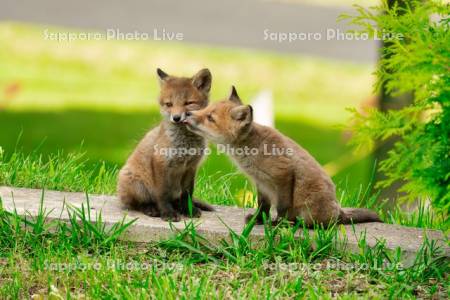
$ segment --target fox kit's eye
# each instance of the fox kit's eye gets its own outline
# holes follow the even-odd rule
[[[187,106],[192,105],[197,103],[193,101],[188,101],[185,105]]]
[[[163,104],[167,107],[171,107],[174,105],[172,103],[168,102]]]
[[[212,122],[216,122],[215,121],[211,114],[207,115],[207,117],[208,121]]]

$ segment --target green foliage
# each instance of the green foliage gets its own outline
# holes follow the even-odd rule
[[[353,129],[355,133],[353,143],[357,145],[373,147],[375,142],[381,142],[393,137],[397,138],[393,149],[389,151],[387,158],[379,163],[379,169],[386,175],[386,179],[379,182],[378,187],[386,187],[397,181],[405,182],[398,190],[406,193],[405,199],[430,199],[435,208],[448,212],[450,203],[450,61],[449,6],[439,1],[410,2],[406,1],[405,7],[396,6],[388,7],[387,3],[368,9],[357,7],[358,15],[341,17],[362,28],[359,32],[374,36],[378,34],[389,34],[393,37],[387,41],[381,51],[380,66],[377,72],[377,89],[384,87],[388,95],[395,96],[406,93],[413,93],[414,102],[400,110],[383,112],[371,109],[366,115],[353,110]],[[398,38],[400,34],[404,38]]]

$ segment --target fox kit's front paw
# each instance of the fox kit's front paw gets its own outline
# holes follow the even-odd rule
[[[260,225],[263,224],[263,220],[261,215],[257,215],[256,218],[256,224]],[[253,219],[255,215],[253,214],[248,214],[245,218],[246,223],[248,223]]]
[[[201,217],[201,210],[198,208],[194,206],[193,205],[191,210],[188,208],[183,209],[181,212],[184,216],[195,218],[197,218]]]
[[[175,211],[169,211],[171,212],[166,212],[161,214],[161,217],[164,221],[179,222],[181,219],[180,215]]]
[[[190,214],[192,217],[193,218],[200,218],[202,214],[200,209],[194,206],[192,208],[192,213]]]
[[[189,217],[195,218],[199,218],[201,215],[201,210],[200,208],[196,206],[194,202],[190,202],[192,203],[191,205],[188,203],[182,203],[185,205],[182,205],[180,209],[177,210],[183,215]]]
[[[160,217],[160,213],[158,209],[155,205],[149,205],[143,209],[143,213],[151,217]]]

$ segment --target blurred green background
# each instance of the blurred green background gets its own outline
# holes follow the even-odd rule
[[[339,126],[347,122],[346,107],[358,107],[372,99],[373,65],[361,63],[357,64],[298,55],[276,54],[262,51],[212,47],[169,42],[109,41],[75,41],[66,43],[42,39],[43,26],[2,22],[0,26],[0,145],[8,155],[16,149],[31,152],[39,146],[40,153],[84,151],[92,163],[102,161],[111,166],[121,166],[140,138],[160,120],[156,99],[159,89],[155,71],[158,66],[172,75],[192,76],[199,68],[208,67],[213,74],[212,101],[224,98],[232,84],[237,86],[242,98],[248,103],[259,91],[269,89],[273,92],[275,112],[275,125],[282,132],[296,141],[309,151],[329,172],[337,184],[353,188],[367,184],[373,165],[372,159],[353,155],[346,143],[349,136]],[[236,170],[225,156],[213,154],[204,162],[201,172],[208,174],[225,174]],[[236,175],[231,182],[238,190],[243,184],[244,176]],[[50,30],[66,31],[70,29],[50,28]]]

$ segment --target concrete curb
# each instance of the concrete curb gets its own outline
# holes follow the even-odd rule
[[[353,225],[345,225],[345,231],[341,232],[347,241],[347,248],[351,251],[358,251],[358,240],[365,232],[367,244],[373,247],[379,240],[384,240],[388,249],[393,250],[400,248],[403,253],[403,259],[409,261],[415,257],[426,237],[431,240],[435,240],[437,244],[443,248],[445,256],[450,257],[450,250],[447,237],[442,232],[382,223],[364,223]],[[92,215],[101,211],[103,220],[108,227],[121,221],[125,215],[126,220],[139,219],[121,236],[121,240],[144,243],[163,239],[175,234],[169,223],[157,218],[152,218],[138,212],[124,210],[115,196],[89,195],[89,199]],[[194,220],[198,232],[212,241],[229,237],[229,231],[228,227],[240,234],[244,227],[244,216],[254,210],[222,206],[215,206],[217,212],[203,212],[202,217]],[[16,210],[19,215],[37,215],[42,197],[42,190],[36,189],[18,188],[2,186],[0,190],[0,196],[5,210],[10,211]],[[64,202],[74,207],[79,207],[86,202],[86,194],[80,193],[44,191],[44,206],[47,212],[49,220],[59,219],[63,221],[68,221],[68,213],[64,206]],[[255,226],[251,234],[252,239],[258,239],[264,236],[264,226]],[[181,230],[185,227],[186,222],[172,223],[175,228]]]

